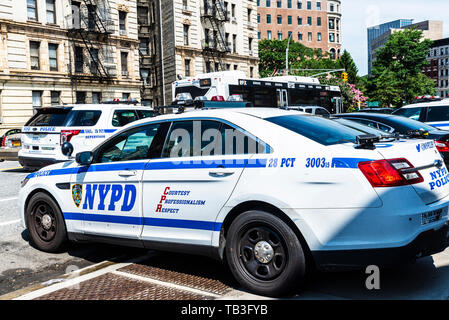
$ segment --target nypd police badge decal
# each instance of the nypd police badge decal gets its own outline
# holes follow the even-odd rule
[[[82,199],[82,185],[78,184],[76,184],[72,186],[72,197],[75,204],[79,209]]]

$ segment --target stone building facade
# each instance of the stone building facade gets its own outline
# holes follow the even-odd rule
[[[244,71],[248,77],[258,77],[257,1],[245,0],[140,0],[138,11],[142,13],[139,20],[141,47],[147,55],[141,62],[141,72],[143,81],[142,100],[146,104],[153,105],[170,104],[172,100],[172,83],[178,79],[189,77],[194,77],[199,74],[217,71],[232,70]],[[147,20],[151,21],[149,28],[144,27]]]
[[[137,25],[137,1],[119,0],[1,0],[0,5],[0,133],[9,128],[20,127],[35,113],[35,108],[55,105],[79,103],[94,103],[112,99],[140,99],[139,50],[139,43]]]

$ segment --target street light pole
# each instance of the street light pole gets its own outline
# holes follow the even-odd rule
[[[290,36],[289,34],[288,41],[286,51],[286,74],[288,77],[289,73],[289,58],[288,60],[289,54],[289,45],[294,33],[302,26],[299,26],[294,29],[294,30],[291,34]]]

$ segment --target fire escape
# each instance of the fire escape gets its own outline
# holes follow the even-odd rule
[[[72,82],[75,86],[81,80],[97,81],[101,83],[109,83],[116,75],[116,67],[113,54],[113,49],[110,43],[110,36],[114,31],[114,23],[111,18],[108,0],[82,0],[78,1],[71,1],[72,5],[72,14],[68,20],[68,36],[73,45],[73,56],[74,66],[69,69]]]
[[[231,52],[230,48],[224,33],[224,24],[229,21],[229,16],[223,3],[221,0],[205,0],[204,3],[201,14],[201,18],[205,31],[205,38],[202,42],[203,55],[206,61],[211,61],[218,66],[221,71],[225,70],[223,59],[225,55]]]
[[[137,3],[138,23],[139,39],[140,43],[139,52],[139,61],[142,84],[140,92],[142,101],[152,101],[155,99],[156,77],[157,72],[156,63],[156,57],[153,36],[155,33],[154,12],[151,12],[150,3],[148,0],[138,0]]]

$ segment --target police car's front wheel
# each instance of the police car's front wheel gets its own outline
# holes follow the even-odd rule
[[[48,195],[44,193],[37,193],[30,199],[25,213],[26,215],[26,223],[31,239],[31,244],[38,249],[47,252],[59,252],[67,238],[65,225],[61,211],[55,201]]]
[[[227,235],[226,253],[229,266],[234,276],[243,287],[254,293],[269,296],[280,296],[290,293],[304,279],[306,266],[304,252],[299,240],[293,231],[282,219],[263,211],[250,211],[240,215],[232,222]]]

